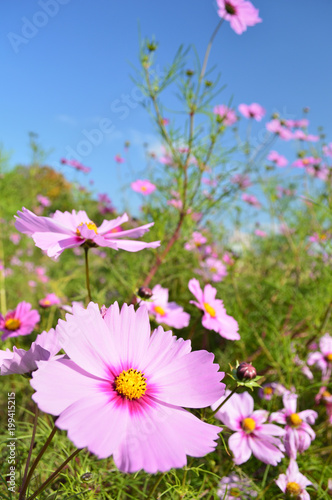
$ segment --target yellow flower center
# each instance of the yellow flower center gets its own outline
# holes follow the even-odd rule
[[[263,391],[265,395],[272,395],[273,393],[273,388],[271,387],[265,387]]]
[[[165,316],[166,314],[165,310],[160,306],[154,306],[154,311],[161,316]]]
[[[302,163],[305,165],[307,165],[311,162],[307,159],[305,157],[302,161]]]
[[[211,267],[210,270],[210,272],[214,272],[213,273],[217,272],[217,268],[215,267]]]
[[[327,239],[327,235],[326,234],[322,234],[320,237],[321,240],[326,240]]]
[[[141,191],[146,192],[147,191],[147,187],[145,186],[141,186]]]
[[[94,230],[95,234],[97,234],[97,227],[95,223],[91,222],[82,222],[77,226],[76,233],[79,237],[81,234],[80,229],[79,229],[81,226],[85,225],[89,228],[88,229]]]
[[[42,305],[51,305],[51,303],[49,299],[44,299],[42,303],[44,304]]]
[[[286,494],[287,494],[292,497],[297,498],[298,496],[301,492],[301,488],[299,484],[295,482],[288,482],[286,486]]]
[[[297,427],[301,425],[302,421],[302,420],[297,413],[291,413],[293,414],[289,415],[287,419],[290,426],[291,425],[293,427]]]
[[[256,424],[255,420],[249,417],[247,418],[245,418],[242,422],[242,428],[245,432],[249,433],[251,432],[255,429],[256,425]]]
[[[322,392],[322,397],[325,398],[329,398],[331,397],[331,393],[328,391],[326,390]]]
[[[130,368],[129,370],[125,370],[121,372],[119,376],[115,380],[115,388],[118,393],[123,396],[130,400],[134,399],[138,399],[145,394],[147,387],[146,383],[146,379],[143,373],[135,369]]]
[[[328,362],[332,362],[332,353],[330,353],[326,355],[326,359]]]
[[[8,330],[14,331],[18,329],[20,327],[21,323],[19,319],[13,318],[11,318],[5,321],[5,328]]]
[[[203,304],[206,311],[211,317],[215,318],[216,316],[216,312],[214,308],[208,303],[204,302]]]

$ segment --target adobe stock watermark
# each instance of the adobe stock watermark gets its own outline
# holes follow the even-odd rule
[[[17,55],[22,45],[25,45],[38,34],[40,29],[44,28],[48,23],[50,19],[55,17],[60,10],[61,6],[68,4],[72,0],[39,0],[38,5],[41,10],[37,10],[30,19],[26,17],[21,17],[22,25],[20,33],[10,32],[6,34],[13,50]]]

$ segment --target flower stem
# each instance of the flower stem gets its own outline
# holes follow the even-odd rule
[[[92,301],[90,285],[89,272],[88,253],[89,249],[86,245],[84,248],[85,254],[85,263],[86,281],[86,286],[88,295],[88,299],[90,303]]]
[[[31,500],[35,499],[37,495],[43,491],[48,485],[50,483],[54,480],[61,471],[67,464],[70,461],[81,451],[81,449],[77,449],[52,473],[49,477],[27,500]]]
[[[51,432],[45,443],[41,449],[39,453],[35,459],[32,465],[28,475],[24,484],[22,484],[22,488],[18,500],[25,500],[25,494],[28,486],[32,477],[33,473],[44,453],[49,445],[55,434],[57,430],[57,429],[54,425],[54,427]]]
[[[238,389],[240,387],[237,385],[226,398],[217,408],[211,415],[211,417],[215,415],[221,408],[230,398]]]
[[[213,33],[208,44],[203,63],[199,79],[199,84],[200,84],[205,74],[206,69],[209,56],[212,46],[214,39],[216,36],[224,20],[225,19],[221,19],[218,24]]]
[[[27,459],[21,488],[24,489],[27,478],[28,470],[31,458],[33,448],[35,440],[35,436],[37,427],[38,415],[38,407],[36,403],[35,405],[35,412],[34,419],[33,428],[30,445]]]
[[[151,499],[149,498],[154,498],[154,496],[153,496],[156,490],[164,476],[163,472],[158,479],[155,482],[150,492],[148,498],[147,496],[147,500]],[[30,500],[29,498],[28,500]]]

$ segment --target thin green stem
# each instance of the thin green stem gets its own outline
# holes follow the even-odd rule
[[[148,500],[151,498],[154,498],[153,495],[155,492],[160,483],[164,476],[163,472],[154,484],[152,489],[151,490],[147,499]],[[29,498],[28,500],[30,500]]]
[[[36,490],[34,494],[30,496],[27,500],[34,500],[37,496],[40,493],[56,478],[61,471],[67,464],[70,461],[81,451],[81,449],[77,449],[56,469],[42,485]]]
[[[34,419],[33,428],[30,445],[27,460],[26,462],[24,474],[22,482],[22,491],[24,487],[26,482],[28,471],[29,466],[31,458],[33,448],[35,440],[35,436],[37,427],[38,415],[38,407],[36,403],[35,404],[35,412]]]
[[[217,408],[210,416],[213,417],[221,408],[230,398],[238,389],[240,386],[237,385],[225,399],[225,400],[221,402],[221,403]]]
[[[90,285],[89,273],[89,269],[88,254],[89,249],[86,245],[84,248],[85,254],[85,265],[86,281],[86,285],[88,297],[89,302],[91,302],[92,301]]]
[[[22,487],[18,500],[24,500],[26,491],[32,477],[34,471],[43,455],[53,438],[58,428],[54,427],[51,432],[45,443],[38,454],[33,463],[26,479],[25,483]]]
[[[203,63],[199,79],[199,86],[205,74],[206,69],[209,56],[212,46],[214,39],[216,36],[224,20],[225,19],[221,19],[218,24],[213,33],[208,44]]]

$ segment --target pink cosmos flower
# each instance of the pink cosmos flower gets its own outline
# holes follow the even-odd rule
[[[95,246],[108,247],[115,250],[122,249],[132,252],[136,252],[145,248],[155,248],[161,245],[159,241],[148,243],[124,239],[126,237],[141,237],[155,223],[150,223],[137,228],[114,233],[113,229],[127,221],[128,217],[126,213],[119,217],[110,221],[104,220],[100,227],[90,220],[85,211],[81,210],[77,212],[73,209],[72,213],[56,211],[52,218],[48,217],[39,217],[34,214],[25,208],[23,208],[16,218],[15,226],[17,230],[32,237],[34,239],[36,246],[46,251],[48,256],[57,259],[62,252],[67,248],[72,248],[82,246],[86,241],[89,246]]]
[[[162,118],[162,124],[165,126],[169,125],[170,121],[168,118]]]
[[[228,274],[226,267],[221,260],[218,259],[214,257],[208,257],[207,259],[201,262],[201,266],[204,272],[208,274],[209,278],[210,279],[214,282],[218,282],[222,281],[224,277]]]
[[[37,361],[47,361],[57,355],[61,348],[59,343],[58,336],[54,329],[52,329],[48,332],[44,331],[38,335],[35,341],[31,345],[30,349],[26,351],[23,349],[19,349],[14,346],[13,348],[13,352],[8,349],[5,351],[0,351],[0,371],[1,375],[20,374],[29,373],[37,369]]]
[[[238,184],[239,188],[242,189],[246,189],[246,188],[251,186],[252,184],[250,179],[248,175],[244,174],[236,174],[230,178],[230,181],[234,184]]]
[[[184,311],[182,307],[174,302],[168,302],[168,289],[162,287],[158,283],[152,290],[152,294],[151,301],[141,302],[139,306],[146,307],[150,314],[154,316],[157,323],[163,323],[168,326],[180,329],[188,326],[190,319],[190,315]]]
[[[252,486],[250,480],[244,477],[239,478],[233,471],[229,475],[224,477],[220,480],[218,489],[217,494],[222,500],[238,500],[239,498],[242,500],[249,500],[257,496],[257,492],[251,489]]]
[[[162,154],[163,155],[159,157],[158,161],[163,164],[168,165],[173,165],[174,163],[173,157],[172,156],[168,150],[163,146],[161,148]]]
[[[315,397],[315,401],[316,405],[321,403],[325,405],[326,410],[328,418],[330,424],[332,424],[332,394],[329,392],[325,386],[321,387],[318,393]]]
[[[246,193],[243,193],[241,197],[243,201],[244,201],[249,204],[257,208],[261,208],[261,204],[258,200],[254,195],[250,195]]]
[[[47,283],[49,280],[49,279],[46,274],[46,270],[45,268],[41,266],[37,266],[34,270],[36,274],[38,279],[43,283]]]
[[[48,197],[44,196],[39,194],[39,195],[36,196],[37,201],[44,207],[49,207],[51,204],[51,202]]]
[[[293,134],[289,129],[282,125],[278,119],[274,119],[269,122],[266,125],[267,130],[277,135],[282,139],[287,141],[293,138]]]
[[[319,136],[311,135],[313,134],[307,134],[302,130],[297,130],[293,132],[293,138],[298,140],[310,142],[315,142],[319,141]]]
[[[253,26],[263,21],[259,16],[259,11],[253,6],[251,2],[243,0],[217,0],[218,9],[218,15],[223,18],[230,22],[231,27],[237,34],[241,34],[246,30],[248,26]]]
[[[332,369],[332,337],[327,333],[319,340],[319,347],[320,351],[316,351],[309,354],[307,362],[308,365],[311,366],[315,364],[322,372],[324,379],[328,379],[330,377]]]
[[[235,111],[227,107],[227,106],[223,104],[221,105],[214,106],[213,113],[217,115],[222,123],[226,126],[230,126],[234,124],[237,120],[237,117]]]
[[[273,162],[274,163],[279,167],[285,167],[288,165],[288,161],[287,158],[282,155],[280,155],[277,151],[271,150],[268,156],[267,157],[268,160]]]
[[[331,157],[332,157],[332,142],[327,145],[323,146],[323,151],[324,155]]]
[[[286,425],[285,430],[284,443],[287,455],[291,458],[295,460],[298,452],[301,453],[307,449],[315,438],[315,433],[309,425],[314,423],[318,415],[314,410],[307,410],[297,413],[296,410],[298,396],[293,393],[286,393],[283,398],[284,409],[271,414],[270,421],[274,421]]]
[[[146,196],[150,194],[155,191],[156,187],[154,184],[147,180],[138,180],[132,183],[131,184],[131,188],[136,192],[138,192]]]
[[[56,427],[68,431],[68,436],[78,448],[86,448],[100,458],[112,456],[116,465],[122,472],[134,472],[143,469],[150,474],[186,465],[186,455],[201,457],[214,450],[220,428],[203,422],[183,408],[201,408],[209,405],[224,393],[224,384],[220,383],[225,373],[218,372],[219,365],[213,363],[214,355],[205,351],[191,352],[191,342],[173,337],[171,331],[166,332],[159,326],[150,337],[150,327],[147,309],[141,306],[136,313],[134,307],[124,304],[120,312],[117,302],[101,314],[98,305],[91,302],[86,309],[74,306],[72,315],[66,314],[66,321],[60,320],[56,329],[62,347],[70,359],[51,360],[39,363],[39,369],[33,373],[32,386],[36,391],[33,398],[41,410],[57,416]]]
[[[321,180],[326,181],[329,177],[331,172],[329,167],[328,166],[324,164],[319,164],[321,165],[310,165],[306,167],[306,172],[310,175]]]
[[[48,294],[43,298],[39,301],[39,305],[44,308],[47,308],[52,306],[53,305],[60,305],[61,303],[60,299],[56,295],[55,293],[52,293]]]
[[[200,232],[196,231],[194,231],[192,235],[191,239],[189,242],[185,243],[184,248],[189,251],[193,250],[198,249],[207,242],[207,239]]]
[[[11,233],[13,234],[10,234],[9,238],[12,242],[13,243],[16,245],[20,242],[21,238],[21,236],[20,235],[16,233]]]
[[[74,159],[70,160],[63,158],[60,161],[61,163],[72,167],[78,171],[82,171],[84,173],[89,173],[91,170],[91,168],[83,165],[82,163],[77,160]]]
[[[124,161],[124,157],[123,159],[120,154],[116,154],[114,158],[117,163],[120,164],[124,163],[125,159]]]
[[[268,234],[264,231],[259,229],[255,229],[254,234],[259,237],[264,238],[268,236]]]
[[[289,498],[293,498],[299,500],[310,500],[310,496],[308,492],[304,491],[306,487],[312,484],[304,475],[299,472],[298,466],[295,460],[290,460],[290,463],[287,469],[286,474],[280,474],[276,480],[277,485],[285,494]]]
[[[268,417],[268,412],[264,410],[258,410],[254,411],[254,400],[247,391],[240,394],[235,393],[221,408],[215,415],[218,419],[235,433],[228,439],[228,444],[234,456],[234,462],[238,465],[243,463],[250,459],[251,453],[262,462],[276,466],[277,464],[284,456],[282,452],[283,448],[281,441],[273,436],[284,436],[284,430],[278,426],[273,424],[264,424]],[[211,406],[214,411],[231,392],[227,390],[224,396],[222,397]]]
[[[301,168],[306,167],[313,165],[319,165],[321,161],[321,159],[320,158],[310,157],[307,157],[303,158],[299,158],[293,162],[293,166]]]
[[[263,384],[263,386],[259,389],[258,394],[259,397],[266,400],[271,400],[273,396],[274,395],[279,396],[284,395],[284,394],[289,392],[282,384],[274,382],[270,383]]]
[[[264,116],[265,116],[266,112],[266,111],[260,104],[256,103],[249,104],[251,105],[241,104],[238,107],[238,108],[241,114],[245,117],[249,119],[254,119],[257,121],[261,121]]]
[[[14,337],[22,335],[29,335],[34,329],[37,324],[40,320],[40,316],[37,310],[31,309],[31,304],[24,301],[19,303],[14,311],[10,311],[3,317],[0,313],[0,331],[4,333],[1,338],[3,341],[10,337]]]
[[[209,284],[205,285],[203,292],[198,281],[196,278],[190,280],[188,286],[190,291],[194,295],[198,302],[190,301],[190,302],[203,311],[202,325],[207,329],[216,331],[223,337],[230,340],[239,340],[240,336],[238,332],[238,324],[236,320],[227,314],[222,300],[215,298],[217,290]]]

